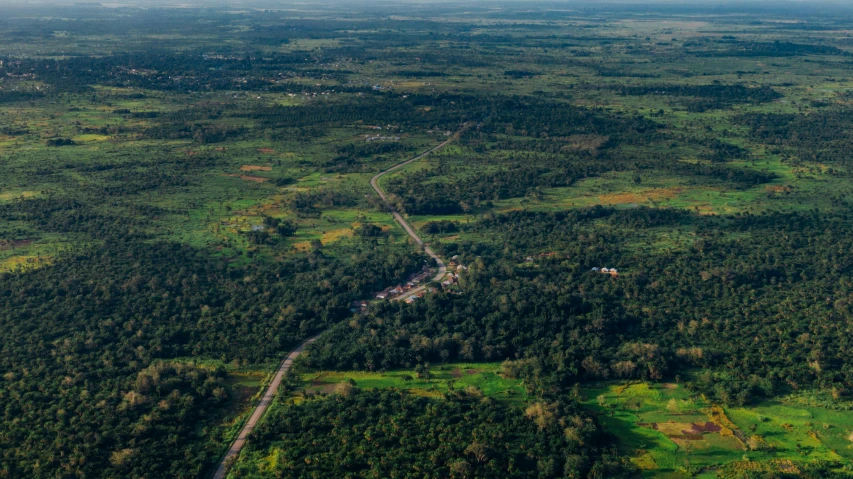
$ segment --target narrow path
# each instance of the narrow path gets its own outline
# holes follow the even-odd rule
[[[295,360],[305,348],[307,346],[316,340],[319,336],[315,336],[303,342],[287,356],[280,366],[272,381],[265,392],[261,400],[229,449],[222,460],[213,476],[213,479],[224,479],[228,468],[239,453],[246,442],[247,437],[252,431],[264,414],[272,401],[282,380],[284,375],[290,368]]]
[[[228,469],[239,454],[246,442],[248,436],[263,416],[275,395],[284,375],[290,368],[295,360],[307,346],[315,341],[319,335],[306,340],[290,353],[282,363],[259,403],[218,466],[212,479],[224,479]],[[425,252],[437,262],[439,268],[434,280],[440,280],[446,273],[446,266],[434,251],[425,244],[412,227],[393,207],[388,201],[387,196],[378,184],[379,178],[391,172],[418,160],[450,143],[458,134],[435,147],[415,157],[398,164],[376,175],[370,180],[370,184],[384,202],[388,205],[395,219],[418,244],[423,247]],[[404,295],[394,298],[398,300],[424,290],[427,286],[421,286],[411,290]]]

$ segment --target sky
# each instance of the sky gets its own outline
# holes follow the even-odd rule
[[[613,6],[649,6],[684,7],[688,9],[717,8],[721,7],[738,9],[799,10],[806,12],[814,8],[827,9],[853,10],[853,0],[462,0],[379,0],[185,0],[0,0],[0,19],[3,6],[15,6],[46,7],[54,5],[65,6],[87,4],[115,7],[119,6],[138,7],[214,7],[273,8],[300,4],[304,6],[321,5],[329,6],[344,5],[350,9],[363,5],[374,8],[381,5],[429,4],[438,5],[445,3],[458,7],[464,5],[478,6],[493,5],[535,7],[539,5],[545,8],[575,8]]]

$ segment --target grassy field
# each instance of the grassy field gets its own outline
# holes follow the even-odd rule
[[[677,383],[614,382],[591,385],[582,389],[586,407],[594,411],[603,427],[617,438],[620,446],[642,472],[643,477],[658,478],[718,477],[717,470],[774,470],[778,472],[795,472],[799,463],[822,460],[835,461],[850,464],[853,460],[853,420],[846,404],[843,410],[832,409],[838,402],[828,402],[815,406],[814,393],[804,393],[764,402],[751,407],[721,407],[691,393]]]
[[[484,396],[520,403],[528,398],[521,381],[503,378],[499,375],[500,363],[451,363],[429,367],[429,378],[423,375],[419,376],[415,370],[399,370],[384,372],[338,371],[325,371],[306,373],[301,376],[305,386],[295,398],[305,394],[333,393],[339,384],[354,381],[356,387],[365,389],[394,388],[405,390],[413,394],[439,398],[445,393],[451,390],[460,390],[477,391]]]

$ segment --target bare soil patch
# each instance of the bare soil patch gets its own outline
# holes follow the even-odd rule
[[[603,195],[598,196],[599,202],[603,204],[619,204],[642,203],[653,200],[660,200],[673,198],[682,192],[682,188],[656,188],[634,193],[634,192],[619,193]]]
[[[686,431],[690,431],[690,435],[694,435],[697,433],[693,431],[692,432],[693,424],[691,423],[673,422],[665,422],[661,423],[655,423],[654,428],[659,431],[670,437],[683,437],[685,432]]]
[[[253,176],[243,175],[231,174],[227,174],[223,176],[233,177],[237,177],[245,181],[251,181],[259,183],[263,183],[269,180],[266,178]]]
[[[317,381],[312,381],[306,389],[314,393],[319,393],[330,394],[334,393],[337,383],[324,383]]]
[[[249,165],[244,165],[240,167],[240,171],[271,171],[272,167],[271,166]]]
[[[25,240],[11,241],[0,241],[0,250],[7,250],[32,244],[35,241],[31,239],[23,239]]]
[[[720,432],[721,430],[720,426],[711,422],[707,422],[703,424],[699,424],[693,423],[692,430],[700,433],[705,432]]]

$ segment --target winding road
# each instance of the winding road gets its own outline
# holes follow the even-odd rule
[[[456,137],[454,136],[435,147],[417,156],[396,165],[373,176],[370,181],[370,184],[380,197],[387,205],[396,221],[419,246],[423,247],[425,253],[435,260],[438,266],[438,271],[432,280],[439,281],[446,275],[447,271],[446,265],[441,259],[419,236],[414,229],[398,211],[393,206],[389,201],[385,193],[379,185],[379,179],[389,173],[404,167],[411,163],[421,159],[429,154],[442,148],[451,142]],[[422,285],[392,299],[397,300],[414,295],[426,289],[427,285]]]
[[[243,427],[223,458],[213,475],[213,479],[224,479],[229,468],[236,459],[247,440],[248,436],[263,416],[271,403],[285,374],[290,368],[295,360],[307,346],[315,341],[319,335],[306,340],[293,350],[281,364],[274,377],[249,419]],[[414,157],[377,174],[371,178],[370,183],[373,188],[388,207],[395,219],[418,245],[422,246],[427,255],[434,259],[438,266],[438,272],[433,279],[437,281],[442,279],[447,272],[445,264],[438,256],[417,234],[414,229],[405,219],[390,203],[385,193],[378,184],[378,180],[383,176],[422,158],[450,143],[459,133],[435,147]],[[397,300],[416,294],[426,289],[426,285],[412,289],[403,295],[393,298]]]

